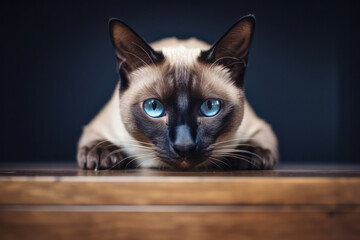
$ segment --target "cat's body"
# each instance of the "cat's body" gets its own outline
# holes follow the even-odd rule
[[[257,116],[245,99],[242,83],[238,85],[234,83],[233,76],[242,80],[247,61],[247,52],[244,58],[220,56],[212,60],[204,60],[204,54],[214,54],[215,50],[206,52],[211,46],[194,38],[183,40],[172,38],[163,39],[148,46],[134,32],[121,22],[115,21],[111,27],[112,38],[117,54],[121,79],[115,90],[111,99],[101,111],[84,129],[78,145],[78,163],[80,167],[91,169],[105,169],[114,167],[125,168],[132,166],[146,168],[157,168],[168,167],[182,169],[199,169],[213,167],[221,169],[271,169],[278,160],[277,140],[269,125]],[[150,100],[155,112],[161,103],[163,113],[159,116],[152,116],[145,112],[145,103]],[[213,116],[207,116],[198,111],[206,103],[210,110],[218,103],[220,110]],[[235,75],[223,65],[237,65],[242,62],[237,60],[244,60],[245,66],[241,68],[230,68],[233,72],[240,70],[241,74]],[[226,58],[233,58],[233,62],[217,63]],[[129,42],[135,47],[123,46]],[[117,44],[124,36],[127,36],[124,41]],[[158,105],[152,99],[159,100]]]

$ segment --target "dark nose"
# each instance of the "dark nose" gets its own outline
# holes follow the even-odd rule
[[[194,150],[196,146],[196,144],[194,143],[188,143],[186,144],[174,144],[173,147],[175,151],[178,155],[182,157],[186,157],[189,153],[190,152]]]
[[[187,157],[189,154],[190,153],[195,149],[196,145],[197,144],[188,144],[186,145],[173,145],[173,147],[176,153],[181,157]]]
[[[173,148],[176,152],[178,154],[182,157],[184,157],[188,155],[188,153],[194,150],[196,146],[196,144],[193,139],[191,135],[189,126],[185,125],[181,125],[176,128],[176,137],[174,142],[172,146]]]

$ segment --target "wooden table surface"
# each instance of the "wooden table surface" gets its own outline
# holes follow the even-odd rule
[[[152,170],[132,170],[90,171],[77,169],[74,164],[23,165],[0,165],[0,239],[229,239],[359,239],[360,233],[360,165],[281,165],[272,171],[185,172],[176,172]]]

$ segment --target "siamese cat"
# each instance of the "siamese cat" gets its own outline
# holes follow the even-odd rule
[[[179,40],[175,38],[167,38],[149,45],[125,23],[116,19],[111,19],[109,23],[110,34],[117,58],[117,69],[121,78],[110,100],[100,112],[84,129],[78,144],[77,163],[83,169],[143,168],[151,168],[185,170],[207,170],[272,169],[278,160],[277,139],[270,126],[256,115],[246,99],[244,91],[244,76],[248,61],[249,51],[254,32],[255,20],[254,15],[247,15],[238,21],[212,46],[194,38]]]

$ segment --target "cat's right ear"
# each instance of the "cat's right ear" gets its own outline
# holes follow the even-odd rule
[[[115,49],[118,65],[118,70],[120,71],[120,75],[123,74],[128,74],[133,71],[143,66],[154,64],[161,62],[164,58],[162,53],[154,50],[136,33],[126,24],[120,20],[116,19],[110,19],[109,23],[109,27],[111,39],[113,45]]]
[[[200,60],[204,62],[212,64],[216,63],[230,70],[232,77],[235,81],[236,85],[242,87],[244,80],[244,75],[246,68],[248,60],[248,56],[253,36],[255,25],[255,19],[254,15],[250,14],[243,17],[239,20],[207,51],[202,51],[200,56]]]

